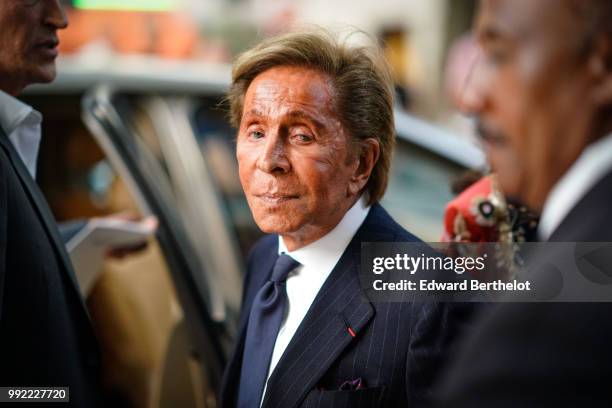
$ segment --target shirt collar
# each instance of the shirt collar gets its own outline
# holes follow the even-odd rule
[[[5,93],[0,90],[0,126],[4,131],[32,177],[35,178],[38,152],[40,148],[42,115],[30,106]]]
[[[279,254],[286,253],[301,264],[309,267],[315,267],[320,270],[325,270],[333,268],[338,261],[355,234],[367,216],[371,207],[367,205],[366,197],[363,194],[346,213],[336,227],[327,234],[316,241],[294,251],[288,251],[286,246],[281,236],[279,234]]]
[[[42,122],[42,115],[31,107],[14,97],[0,90],[0,125],[7,136],[11,134],[20,126],[25,123],[36,124]]]
[[[555,185],[549,194],[544,204],[538,228],[538,235],[541,240],[548,240],[567,215],[578,203],[581,198],[600,180],[612,169],[612,133],[590,145],[582,152],[577,160]]]

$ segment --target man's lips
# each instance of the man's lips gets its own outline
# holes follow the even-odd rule
[[[42,52],[45,56],[53,58],[57,57],[58,51],[59,41],[56,39],[49,39],[36,43],[35,48],[38,52]]]
[[[58,46],[59,44],[59,40],[56,38],[47,38],[36,43],[37,46],[41,46],[53,48]]]
[[[289,194],[255,194],[255,197],[264,202],[272,204],[278,204],[294,199],[295,199],[299,197],[297,195]]]
[[[480,120],[477,124],[477,133],[481,141],[487,144],[502,144],[506,143],[508,139],[506,135],[500,131],[492,127],[487,125]]]

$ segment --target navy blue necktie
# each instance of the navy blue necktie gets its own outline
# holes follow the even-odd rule
[[[300,264],[288,255],[282,253],[275,262],[270,280],[266,282],[258,292],[253,302],[249,317],[244,349],[240,379],[238,404],[238,408],[248,408],[259,407],[277,335],[281,325],[288,302],[285,284],[288,274]]]

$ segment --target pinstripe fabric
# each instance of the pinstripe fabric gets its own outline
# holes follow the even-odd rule
[[[359,275],[361,242],[406,242],[419,240],[396,224],[381,206],[375,205],[323,286],[271,376],[263,403],[264,408],[315,407],[384,407],[424,405],[429,400],[431,386],[445,361],[462,323],[468,320],[472,306],[412,303],[371,303],[360,289]],[[248,264],[242,317],[248,313],[254,294],[268,277],[277,249],[277,237],[266,237],[255,248]],[[223,407],[234,407],[239,370],[236,360],[242,357],[242,352],[245,322],[243,320],[237,346],[226,371],[221,394]],[[365,388],[352,391],[339,391],[343,382],[361,378]],[[356,336],[350,334],[347,327],[351,327]]]

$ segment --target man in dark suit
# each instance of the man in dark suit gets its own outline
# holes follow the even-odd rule
[[[378,203],[385,191],[394,141],[391,80],[383,59],[376,57],[375,49],[351,47],[324,33],[305,32],[269,39],[242,55],[235,64],[229,97],[233,123],[238,128],[237,153],[241,182],[257,225],[268,234],[255,246],[248,261],[238,339],[224,377],[221,393],[222,407],[381,407],[425,405],[431,399],[430,388],[448,357],[455,338],[467,316],[467,308],[432,303],[371,301],[362,289],[359,278],[361,242],[418,242],[417,238],[400,227]]]
[[[32,83],[53,81],[55,74],[55,63],[58,42],[56,32],[68,25],[58,0],[7,0],[0,3],[0,386],[70,387],[69,396],[72,406],[85,407],[97,406],[99,399],[98,381],[99,355],[98,345],[67,254],[52,214],[34,180],[37,150],[40,139],[40,114],[14,98],[24,87]]]
[[[612,242],[612,24],[612,3],[607,0],[482,0],[476,23],[476,34],[484,55],[475,68],[467,90],[468,106],[478,117],[488,156],[506,194],[518,198],[541,213],[538,235],[541,241],[558,242]],[[469,338],[457,362],[449,374],[442,392],[442,406],[456,407],[527,406],[610,406],[609,381],[612,377],[612,303],[508,303],[501,304],[485,317]],[[598,261],[609,286],[612,257],[609,253]],[[558,255],[550,244],[550,252],[530,255],[539,262],[553,260]],[[550,278],[558,276],[539,269],[541,282],[552,287],[559,283]],[[563,288],[587,302],[592,292],[579,292],[577,287]]]

